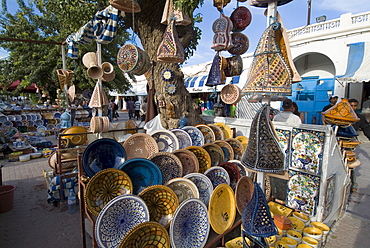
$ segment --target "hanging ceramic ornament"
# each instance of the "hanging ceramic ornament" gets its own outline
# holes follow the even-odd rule
[[[276,41],[276,31],[281,28],[280,22],[273,22],[266,30],[263,34],[258,44],[254,54],[254,58],[251,65],[245,87],[243,88],[243,92],[260,93],[268,93],[291,94],[292,73],[289,67],[283,56],[281,55],[279,47]]]
[[[277,4],[278,6],[286,4],[292,1],[293,0],[278,0],[278,1],[276,0],[250,0],[250,5],[257,7],[268,7],[268,4],[272,2],[276,2],[277,1]]]
[[[245,53],[248,50],[249,46],[249,40],[247,36],[239,32],[235,32],[231,34],[231,41],[232,47],[228,49],[228,51],[230,54],[237,55],[241,55]]]
[[[165,106],[165,101],[163,95],[160,93],[158,93],[157,96],[158,107],[160,108],[164,108],[166,105]]]
[[[271,121],[269,116],[270,108],[266,103],[258,112],[255,116],[253,120],[251,125],[249,138],[247,147],[243,154],[241,161],[247,168],[257,171],[266,172],[281,172],[285,170],[285,163],[284,159],[285,157],[277,138],[277,135],[274,129]]]
[[[214,33],[215,33],[213,37],[213,44],[211,48],[217,51],[226,50],[230,48],[232,46],[231,41],[231,35],[230,31],[232,30],[233,26],[232,22],[231,21],[228,17],[223,14],[220,14],[220,18],[219,18],[213,22],[212,29]]]
[[[338,103],[324,112],[322,113],[325,117],[325,122],[341,126],[347,126],[352,124],[360,120],[355,112],[352,108],[348,101],[348,99],[342,98],[341,102]]]
[[[148,71],[151,65],[150,60],[150,58],[147,53],[138,47],[132,44],[124,44],[120,49],[117,55],[117,63],[119,67],[123,72],[127,73],[131,73],[135,75],[141,75]]]
[[[223,11],[222,10],[228,3],[230,3],[230,0],[213,0],[213,6],[217,8],[219,11]]]
[[[243,61],[240,55],[236,55],[231,57],[227,58],[226,57],[227,65],[225,69],[224,68],[225,75],[226,77],[230,77],[237,76],[241,75],[241,74],[243,70]]]
[[[230,21],[231,20],[233,24],[233,28],[232,31],[239,31],[237,32],[243,31],[246,27],[250,25],[252,19],[252,15],[249,9],[243,6],[240,6],[233,11],[230,17]]]
[[[170,63],[181,63],[183,62],[185,58],[184,49],[178,38],[178,35],[176,29],[174,25],[174,20],[172,20],[170,24],[167,27],[164,34],[164,37],[161,43],[158,48],[157,53],[157,60],[161,62]]]
[[[93,92],[88,106],[91,108],[97,108],[102,107],[109,104],[107,96],[102,88],[99,84],[100,83],[96,83],[95,87]]]
[[[164,69],[163,71],[162,69],[161,77],[162,75],[162,80],[166,81],[167,82],[172,81],[174,77],[174,72],[172,70],[168,69]]]
[[[185,26],[191,24],[191,20],[188,14],[187,15],[184,11],[177,9],[174,8],[173,1],[171,0],[166,0],[166,2],[162,17],[161,24],[163,24],[168,25],[170,22],[172,17],[173,18],[175,19],[175,25],[183,25]]]
[[[221,58],[221,57],[219,54],[219,52],[217,52],[213,60],[211,68],[206,82],[205,85],[210,87],[219,85],[225,83],[225,78],[223,68],[221,71],[221,67],[222,68],[226,67],[226,65],[222,66],[222,65],[225,61],[225,65],[226,64],[225,58]]]
[[[110,5],[119,10],[130,13],[136,13],[141,12],[141,10],[140,6],[136,0],[110,0]]]
[[[165,89],[166,89],[166,91],[167,93],[172,95],[173,94],[175,93],[176,89],[175,85],[171,84],[168,84]]]

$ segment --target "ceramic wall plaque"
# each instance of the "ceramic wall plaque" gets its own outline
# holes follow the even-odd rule
[[[285,166],[287,169],[289,164],[290,165],[291,144],[291,132],[290,130],[276,129],[276,133],[278,138],[278,141],[285,155]]]
[[[331,212],[332,209],[334,196],[336,179],[336,174],[331,174],[326,180],[325,192],[324,205],[323,220],[324,220],[328,217]]]
[[[304,172],[316,175],[321,175],[322,160],[322,156],[324,147],[325,133],[317,131],[293,128],[292,132],[291,153],[291,158],[290,169],[298,170]]]
[[[288,193],[287,192],[286,206],[305,213],[311,215],[315,215],[319,197],[320,177],[311,175],[306,173],[290,170],[289,172]]]

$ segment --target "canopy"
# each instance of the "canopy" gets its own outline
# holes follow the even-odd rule
[[[353,82],[357,82],[370,81],[370,42],[359,42],[355,43],[349,44],[349,52],[347,65],[347,69],[345,74],[341,76],[336,76],[340,81]]]

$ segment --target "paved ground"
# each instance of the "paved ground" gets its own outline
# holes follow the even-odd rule
[[[67,248],[82,247],[82,241],[80,233],[80,217],[78,213],[69,215],[65,209],[49,205],[46,200],[47,196],[46,188],[44,179],[42,175],[42,171],[52,169],[48,166],[47,158],[40,158],[25,162],[8,162],[5,160],[0,160],[0,164],[4,164],[3,173],[3,183],[6,185],[14,185],[17,187],[15,191],[14,208],[8,212],[4,213],[0,213],[0,247],[9,248],[21,248],[25,247],[36,248],[44,247],[63,248]],[[367,152],[370,151],[370,142],[363,142],[356,150],[362,165],[355,170],[359,187],[357,192],[352,193],[349,201],[348,206],[341,219],[332,226],[332,230],[328,236],[328,241],[325,247],[331,248],[338,247],[362,247],[367,246],[370,242],[370,211],[367,209],[370,204],[370,157]],[[119,120],[127,120],[127,113],[120,112],[120,116]],[[50,140],[56,141],[54,137],[49,136]],[[91,247],[91,240],[87,242]],[[362,136],[360,140],[364,140]]]

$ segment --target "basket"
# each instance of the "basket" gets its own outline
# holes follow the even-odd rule
[[[14,191],[16,187],[11,185],[2,185],[4,186],[0,186],[0,213],[4,213],[13,209],[14,205]]]

